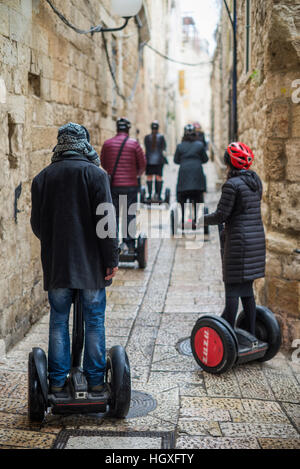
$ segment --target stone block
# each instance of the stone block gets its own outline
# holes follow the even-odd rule
[[[300,137],[300,108],[299,104],[293,104],[291,105],[292,117],[292,136],[293,138]]]
[[[4,36],[9,37],[9,15],[8,6],[3,4],[0,4],[0,34],[2,34]]]
[[[263,157],[265,174],[270,178],[274,180],[280,180],[284,179],[285,175],[285,171],[286,159],[284,141],[281,139],[273,139],[270,138],[265,141],[263,152]]]
[[[283,183],[270,183],[269,190],[270,211],[271,217],[271,223],[272,229],[280,231],[288,231],[291,233],[300,232],[300,219],[299,212],[300,190],[300,185],[296,183]]]
[[[300,282],[296,281],[286,281],[286,280],[273,277],[267,279],[267,285],[266,289],[267,297],[267,302],[271,310],[275,312],[283,312],[288,315],[299,317],[300,311]]]
[[[56,143],[57,139],[57,128],[55,127],[33,127],[32,130],[32,151],[47,149],[51,152]]]
[[[276,253],[281,254],[287,255],[291,255],[293,252],[297,247],[297,240],[294,239],[286,236],[284,234],[273,232],[268,232],[266,236],[267,249]]]
[[[290,104],[285,100],[281,102],[275,102],[268,107],[266,116],[267,122],[267,137],[284,138],[288,138],[289,136],[290,109]]]
[[[25,98],[24,96],[13,95],[9,95],[7,101],[7,109],[10,116],[11,121],[15,124],[24,124],[25,122],[25,109],[26,105]]]
[[[300,139],[288,140],[285,146],[285,150],[287,161],[286,172],[286,176],[287,180],[293,182],[300,182],[300,156],[299,152],[300,144]],[[299,128],[300,126],[300,119],[299,120]],[[300,112],[298,116],[300,117]],[[300,105],[299,108],[300,110]]]

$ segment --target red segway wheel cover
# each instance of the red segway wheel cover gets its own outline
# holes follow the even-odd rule
[[[194,341],[195,351],[200,361],[204,364],[209,367],[214,367],[218,366],[221,362],[223,358],[224,354],[224,350],[223,343],[220,337],[216,331],[212,328],[208,327],[201,327],[197,332],[195,336]]]

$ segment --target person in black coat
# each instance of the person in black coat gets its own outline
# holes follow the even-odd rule
[[[250,148],[241,142],[230,144],[224,156],[225,162],[228,170],[227,180],[223,186],[221,198],[215,212],[204,216],[204,225],[226,225],[220,236],[222,256],[223,278],[225,285],[226,305],[222,316],[233,326],[237,315],[239,298],[241,298],[246,316],[248,331],[255,335],[256,307],[253,290],[253,280],[265,276],[265,263],[266,253],[265,234],[261,214],[262,183],[258,175],[249,169],[252,164],[254,156]]]
[[[177,201],[180,203],[182,211],[182,229],[184,229],[185,207],[185,203],[189,200],[194,206],[194,219],[192,225],[193,229],[196,229],[197,217],[197,204],[204,203],[204,192],[206,192],[206,179],[202,165],[208,162],[208,157],[202,142],[198,141],[195,134],[195,127],[190,124],[184,127],[184,135],[181,143],[177,146],[174,158],[174,163],[180,165],[177,183]]]
[[[80,291],[86,325],[84,371],[93,390],[102,390],[106,366],[105,355],[104,315],[105,311],[105,287],[110,285],[116,273],[118,264],[118,242],[116,236],[116,225],[108,177],[105,171],[99,168],[100,161],[98,155],[90,144],[88,131],[81,124],[69,123],[60,128],[58,134],[58,143],[55,148],[51,164],[45,168],[32,180],[32,201],[31,222],[32,230],[41,243],[41,256],[44,278],[44,288],[48,293],[50,308],[49,355],[48,359],[50,384],[53,392],[62,392],[70,367],[70,355],[68,323],[74,290]]]
[[[151,201],[152,200],[152,196],[153,178],[155,178],[155,198],[157,201],[161,201],[161,195],[163,184],[163,166],[168,163],[164,153],[167,147],[164,135],[159,132],[159,125],[158,121],[154,121],[151,125],[151,134],[145,136],[144,141],[146,156],[147,163],[146,170],[147,184],[148,190],[148,200]]]

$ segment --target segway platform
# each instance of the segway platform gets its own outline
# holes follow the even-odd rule
[[[257,306],[256,313],[256,327],[255,336],[245,330],[245,313],[242,311],[239,315],[236,322],[236,327],[233,329],[227,321],[221,317],[211,314],[201,316],[196,323],[192,331],[191,338],[191,347],[193,355],[196,361],[203,370],[213,374],[220,374],[229,370],[235,365],[244,363],[256,360],[261,362],[269,360],[277,354],[280,348],[281,342],[281,334],[279,325],[273,313],[267,307]]]
[[[120,250],[119,257],[119,261],[125,263],[133,263],[137,261],[139,265],[139,268],[143,269],[146,268],[148,259],[148,240],[145,234],[141,234],[135,241],[135,247],[133,252]]]
[[[164,204],[169,205],[170,203],[171,194],[171,190],[168,188],[166,188],[165,193],[164,199],[159,199],[155,197],[154,197],[150,199],[146,198],[146,188],[144,187],[142,187],[140,193],[140,200],[141,204],[150,205],[160,205]]]
[[[74,308],[72,354],[72,367],[63,391],[57,394],[49,393],[49,387],[47,369],[47,358],[45,352],[40,348],[33,348],[29,355],[28,362],[28,416],[30,421],[37,422],[42,422],[47,411],[52,410],[53,414],[68,414],[107,413],[112,417],[123,418],[128,414],[131,397],[131,382],[129,361],[125,349],[121,346],[115,346],[108,350],[106,362],[106,388],[102,393],[90,392],[86,378],[80,365],[83,346],[84,330],[83,315],[78,290],[74,300]]]

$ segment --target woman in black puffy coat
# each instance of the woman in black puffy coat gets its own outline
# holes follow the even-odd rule
[[[174,158],[174,163],[180,165],[177,183],[177,202],[181,205],[182,213],[182,229],[184,229],[185,205],[188,200],[194,205],[194,219],[192,225],[194,230],[196,229],[197,219],[197,208],[199,203],[204,203],[204,192],[206,192],[206,179],[202,165],[208,162],[208,157],[203,143],[197,140],[196,135],[196,130],[194,126],[189,124],[184,127],[184,135],[181,143],[177,146]]]
[[[247,321],[247,330],[255,335],[256,307],[253,290],[253,280],[265,276],[265,260],[266,256],[265,235],[261,215],[262,183],[257,174],[249,169],[253,162],[254,156],[249,147],[239,142],[230,144],[224,156],[228,171],[227,180],[223,186],[221,198],[215,212],[204,217],[204,225],[220,225],[225,223],[225,228],[221,233],[221,238],[223,273],[223,278],[225,285],[226,305],[222,315],[233,327],[237,316],[239,298],[241,298]]]

